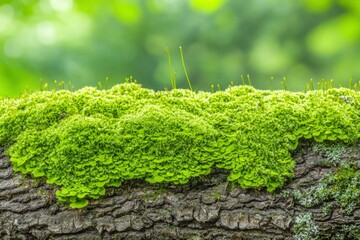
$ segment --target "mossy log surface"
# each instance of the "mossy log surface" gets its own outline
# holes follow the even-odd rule
[[[329,194],[325,196],[320,193],[314,195],[314,189],[336,189],[327,181],[328,185],[324,184],[324,179],[339,172],[339,169],[350,161],[357,175],[360,167],[360,145],[347,146],[340,144],[315,143],[308,141],[301,141],[297,149],[291,155],[296,162],[295,175],[282,188],[270,193],[264,190],[244,189],[231,187],[227,180],[228,174],[227,170],[213,169],[210,175],[194,178],[185,185],[169,185],[151,184],[138,180],[127,181],[119,188],[107,189],[106,196],[97,200],[91,200],[88,206],[82,209],[72,209],[67,206],[57,203],[55,196],[55,187],[44,182],[13,172],[9,157],[5,155],[5,149],[0,147],[0,239],[6,239],[360,239],[360,205],[357,199],[352,204],[340,202],[342,195]],[[359,194],[346,191],[342,194]],[[359,180],[355,176],[355,188]],[[323,199],[311,198],[311,194]]]

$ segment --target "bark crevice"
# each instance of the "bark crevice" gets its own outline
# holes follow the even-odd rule
[[[359,201],[354,205],[352,213],[347,213],[335,198],[330,198],[318,204],[304,206],[301,196],[308,193],[322,182],[325,176],[335,170],[337,166],[329,164],[329,156],[323,151],[314,151],[314,143],[301,142],[300,147],[292,154],[297,164],[294,177],[283,188],[271,193],[261,190],[246,190],[238,188],[231,189],[231,185],[226,182],[228,172],[223,170],[214,170],[210,175],[194,179],[188,184],[183,186],[169,185],[151,185],[141,181],[126,182],[121,188],[108,189],[105,197],[90,201],[89,206],[84,209],[71,209],[56,202],[54,187],[12,171],[10,159],[4,155],[4,148],[0,148],[0,239],[7,239],[292,239],[305,233],[310,239],[317,236],[328,240],[341,233],[344,239],[360,239],[360,233],[356,232],[360,227],[360,210]],[[351,159],[359,167],[359,146],[349,146],[345,152],[338,156],[338,165]]]

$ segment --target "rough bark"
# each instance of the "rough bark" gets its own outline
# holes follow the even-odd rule
[[[189,184],[181,186],[171,185],[151,185],[141,181],[131,181],[116,189],[109,189],[106,196],[98,200],[92,200],[87,208],[78,210],[56,203],[55,188],[40,181],[13,172],[9,158],[4,152],[4,148],[0,148],[0,239],[291,239],[295,238],[306,239],[303,235],[297,235],[294,226],[296,217],[311,213],[313,223],[318,233],[324,232],[327,239],[333,239],[349,225],[354,229],[360,228],[360,207],[358,203],[351,214],[346,213],[335,199],[328,199],[326,204],[333,204],[331,210],[325,213],[320,205],[307,208],[300,204],[293,194],[285,194],[294,191],[306,192],[321,181],[325,174],[335,169],[323,163],[328,160],[323,152],[314,152],[311,144],[307,142],[301,144],[293,156],[297,163],[295,171],[295,177],[283,188],[271,193],[261,190],[245,190],[237,188],[231,189],[226,181],[227,171],[216,170],[208,176],[193,179]],[[343,232],[342,239],[357,239],[357,236]],[[346,151],[340,155],[340,161],[346,161],[349,156]],[[360,168],[358,152],[354,158]],[[314,237],[310,231],[308,240]]]

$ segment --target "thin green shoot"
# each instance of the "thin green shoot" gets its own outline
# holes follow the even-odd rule
[[[176,89],[176,86],[175,81],[173,75],[173,71],[172,69],[171,58],[170,52],[167,46],[165,49],[166,53],[167,51],[168,59],[168,64],[169,74],[171,85],[173,89]]]
[[[39,87],[40,91],[46,91],[48,89],[49,85],[47,82],[45,83],[41,80],[40,86]]]
[[[191,91],[193,90],[191,84],[186,68],[184,59],[181,45],[179,48],[180,52],[180,53],[182,64],[184,71],[189,87]]]
[[[242,85],[246,85],[245,84],[244,76],[242,75],[241,75]]]
[[[352,89],[353,85],[353,78],[354,77],[350,76],[349,81],[349,89]]]
[[[71,82],[70,80],[68,83],[68,90],[70,91],[74,91],[74,87]]]
[[[59,90],[64,90],[64,81],[57,82],[59,81],[55,80],[54,81],[55,87]]]
[[[249,74],[247,74],[247,77],[248,83],[251,87],[252,86],[251,79]]]
[[[270,90],[273,91],[273,86],[274,78],[272,75],[270,78]]]
[[[126,83],[133,83],[133,78],[132,76],[128,76],[130,77],[126,77],[125,80]],[[134,82],[135,83],[136,83],[136,79]]]
[[[332,88],[332,84],[333,80],[332,79],[330,80],[325,82],[325,90],[328,90]]]
[[[281,83],[282,88],[285,92],[287,90],[286,81],[286,77],[283,77],[283,81]]]
[[[314,85],[312,77],[310,80],[310,90],[314,90]]]
[[[108,89],[109,85],[108,87],[108,82],[109,78],[108,75],[105,79],[105,89]]]
[[[173,84],[172,89],[176,89],[176,79],[177,73],[175,70],[174,73]]]

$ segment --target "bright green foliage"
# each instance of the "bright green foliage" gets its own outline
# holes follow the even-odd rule
[[[60,201],[70,202],[72,207],[78,208],[86,206],[89,198],[98,198],[105,194],[105,188],[111,186],[119,187],[123,181],[133,179],[144,179],[151,183],[171,182],[178,184],[187,183],[190,178],[208,174],[213,166],[231,170],[228,180],[238,182],[242,188],[253,188],[266,187],[269,192],[281,186],[292,176],[295,164],[288,152],[295,149],[300,138],[313,138],[319,142],[326,140],[356,141],[360,135],[359,93],[348,89],[332,89],[324,91],[312,91],[305,93],[292,93],[285,91],[260,91],[248,86],[232,87],[226,90],[212,93],[178,90],[154,92],[131,82],[114,86],[111,90],[99,90],[88,87],[74,92],[64,91],[42,91],[16,99],[0,99],[0,144],[10,146],[8,151],[15,170],[38,177],[45,177],[47,182],[59,186],[57,196]]]

